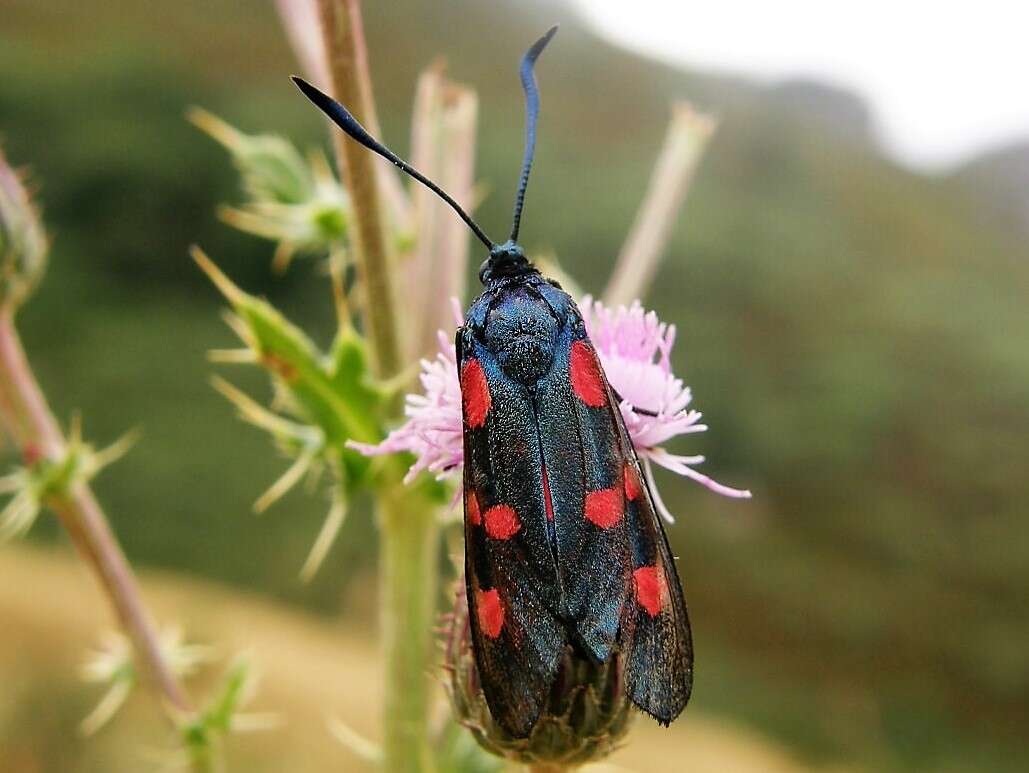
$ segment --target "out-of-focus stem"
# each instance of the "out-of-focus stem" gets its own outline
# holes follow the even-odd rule
[[[356,224],[355,235],[357,262],[363,299],[362,309],[380,377],[389,378],[397,373],[401,365],[394,292],[391,280],[390,251],[387,242],[379,196],[378,177],[374,163],[374,155],[339,131],[333,131],[332,135],[341,176],[351,196]],[[364,34],[357,0],[319,0],[318,6],[333,95],[346,106],[359,121],[366,122],[370,113],[370,85],[365,54]]]
[[[433,768],[429,741],[430,682],[427,678],[432,656],[432,633],[435,624],[438,563],[438,518],[433,508],[423,502],[420,507],[410,507],[411,498],[400,491],[396,499],[387,494],[378,501],[381,534],[382,644],[386,662],[386,682],[384,716],[383,769],[400,773],[425,773]]]
[[[434,625],[437,575],[438,524],[434,509],[401,485],[398,473],[395,485],[381,489],[377,505],[380,530],[382,648],[386,665],[383,723],[383,769],[400,773],[421,773],[433,769],[428,726],[430,694],[431,638]],[[337,161],[353,202],[358,266],[364,302],[362,309],[371,346],[376,355],[378,375],[386,379],[396,375],[402,366],[402,349],[394,299],[389,250],[378,189],[374,154],[337,131],[333,131]],[[333,94],[372,129],[371,85],[358,0],[319,0],[318,7]]]
[[[225,769],[224,755],[216,748],[214,744],[208,743],[201,747],[192,750],[190,756],[190,770],[194,773],[224,773]]]
[[[374,137],[381,137],[382,133],[375,105],[374,94],[369,66],[367,46],[364,32],[360,0],[343,0],[350,16],[350,22],[354,30],[356,79],[360,88],[367,113],[365,125]],[[410,202],[404,190],[398,171],[390,162],[373,155],[372,160],[373,167],[378,171],[378,179],[384,201],[392,208],[397,227],[410,225]]]
[[[409,354],[413,360],[428,356],[437,348],[437,331],[452,329],[453,321],[448,298],[463,296],[469,249],[469,233],[463,222],[433,193],[420,185],[413,188],[411,194],[417,239],[415,254],[404,272],[405,299],[410,303],[407,319]],[[413,165],[444,188],[470,212],[472,208],[477,100],[475,93],[446,79],[442,66],[436,65],[423,72],[419,80],[413,113],[411,155]]]
[[[275,0],[276,7],[290,43],[308,79],[323,90],[331,91],[331,79],[329,74],[323,36],[320,30],[318,0]],[[379,174],[379,182],[384,199],[397,226],[408,227],[410,218],[410,203],[394,167],[387,161],[375,158],[374,162]],[[380,137],[381,133],[371,94],[369,90],[369,112],[362,122],[373,136]],[[367,52],[358,51],[358,64],[367,70]],[[371,79],[363,76],[370,83]]]
[[[143,603],[137,582],[96,498],[86,483],[78,483],[64,495],[48,503],[57,514],[79,552],[96,574],[122,627],[132,642],[143,673],[171,706],[184,713],[191,710],[190,700],[161,652],[157,630]],[[13,312],[9,309],[1,309],[0,316],[0,411],[6,429],[27,457],[61,460],[66,452],[65,440],[30,367],[14,325]]]
[[[537,763],[528,766],[528,773],[562,773],[569,769],[565,765],[546,763]]]
[[[322,36],[319,30],[319,18],[316,0],[275,0],[275,4],[288,39],[296,57],[308,79],[323,89],[327,87],[329,77]]]
[[[680,206],[686,195],[698,163],[716,126],[715,118],[699,113],[687,102],[679,102],[672,105],[672,116],[661,153],[655,165],[646,195],[618,259],[604,296],[605,302],[610,306],[624,305],[642,297],[651,284],[667,244]]]

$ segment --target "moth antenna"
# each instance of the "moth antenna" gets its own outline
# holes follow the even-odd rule
[[[525,195],[534,155],[536,135],[536,128],[539,110],[539,94],[534,75],[534,63],[558,30],[558,25],[554,25],[528,49],[520,64],[520,76],[526,100],[526,120],[525,149],[519,185],[516,196],[510,240],[516,243],[519,230]]]
[[[492,249],[495,245],[478,225],[448,193],[370,135],[367,131],[344,106],[298,76],[291,76],[291,79],[304,95],[350,137],[365,147],[388,160],[408,175],[434,192],[454,210],[488,249]]]

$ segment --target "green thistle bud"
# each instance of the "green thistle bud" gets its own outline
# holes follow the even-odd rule
[[[513,738],[493,720],[482,691],[471,641],[466,597],[463,585],[458,592],[447,632],[445,656],[446,682],[457,721],[469,729],[480,745],[493,754],[525,764],[547,764],[565,766],[576,766],[601,760],[617,749],[627,734],[633,713],[624,692],[621,658],[615,655],[607,663],[598,664],[567,646],[546,706],[528,738]]]
[[[37,210],[17,173],[8,164],[0,151],[0,306],[13,309],[21,305],[32,292],[40,280],[45,269],[48,244]]]
[[[328,361],[300,328],[290,322],[267,301],[248,294],[234,284],[199,247],[193,247],[190,254],[232,306],[231,326],[246,346],[238,361],[258,362],[272,374],[279,398],[297,418],[320,429],[325,443],[342,450],[349,439],[365,443],[380,441],[384,433],[378,409],[379,395],[367,382],[367,355],[364,341],[350,328],[340,334],[334,354],[346,372],[337,372],[337,362]],[[367,467],[367,461],[350,451],[356,464]]]
[[[26,465],[0,478],[0,493],[13,495],[0,512],[0,543],[29,531],[45,504],[66,498],[76,484],[88,482],[103,469],[124,455],[134,443],[138,433],[130,432],[106,448],[99,450],[82,440],[80,419],[76,414],[71,423],[67,445],[61,457],[56,459],[46,458],[33,449],[26,450]]]
[[[221,207],[220,216],[232,227],[278,243],[273,266],[279,272],[286,270],[296,252],[327,253],[341,246],[347,234],[350,204],[348,196],[333,174],[323,155],[313,152],[307,160],[287,139],[271,135],[247,135],[202,108],[192,108],[188,114],[189,120],[227,149],[240,173],[248,200],[239,207]]]
[[[189,120],[230,152],[243,180],[244,187],[250,197],[256,201],[275,202],[281,204],[298,204],[313,198],[315,185],[313,177],[302,156],[293,145],[283,138],[272,135],[251,135],[245,134],[213,114],[201,108],[191,108],[187,114]]]

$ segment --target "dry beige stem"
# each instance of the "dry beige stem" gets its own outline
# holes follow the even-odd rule
[[[454,327],[448,298],[463,295],[469,250],[467,226],[436,195],[423,186],[415,184],[410,191],[414,210],[414,232],[417,236],[413,258],[402,270],[409,350],[409,359],[416,360],[436,351],[436,330]],[[441,66],[435,65],[422,73],[417,87],[412,128],[412,165],[448,192],[469,212],[473,202],[473,176],[478,102],[474,91],[446,80]]]
[[[328,68],[317,0],[275,0],[276,7],[291,46],[298,61],[308,80],[327,93],[331,93],[331,77]],[[375,158],[374,163],[378,173],[378,180],[384,202],[398,227],[410,226],[411,205],[396,171],[388,161]],[[369,87],[365,99],[370,108],[368,115],[361,119],[372,136],[381,137],[380,127],[372,99],[374,99]],[[367,69],[367,53],[363,50],[358,52],[363,67]],[[370,76],[366,75],[363,79],[370,83]]]
[[[647,193],[620,254],[604,296],[604,301],[610,306],[626,305],[643,296],[653,279],[668,242],[678,212],[688,190],[698,163],[718,123],[711,116],[698,112],[687,102],[677,102],[672,105],[672,115],[662,150],[654,168]]]

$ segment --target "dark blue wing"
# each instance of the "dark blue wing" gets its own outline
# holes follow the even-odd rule
[[[614,394],[576,313],[561,333],[552,370],[538,385],[536,401],[544,463],[552,496],[558,560],[557,568],[563,591],[563,616],[573,622],[578,639],[597,660],[605,661],[614,649],[624,653],[626,693],[639,708],[667,724],[683,710],[691,693],[693,654],[687,609],[671,551]]]
[[[491,351],[463,329],[458,335],[458,355],[464,407],[465,472],[464,476],[466,580],[472,635],[483,692],[495,720],[514,736],[524,737],[531,731],[548,696],[566,640],[565,631],[556,614],[560,597],[560,587],[549,542],[537,424],[528,389],[504,375]]]
[[[625,657],[625,680],[627,694],[636,706],[667,726],[686,706],[692,690],[693,674],[693,646],[687,608],[675,563],[663,526],[654,506],[654,500],[619,411],[619,443],[626,462],[624,477],[627,505],[626,525],[632,550],[631,597],[624,610],[619,642]]]
[[[538,384],[536,398],[540,440],[553,508],[558,572],[563,592],[562,616],[573,624],[580,643],[598,661],[606,661],[616,642],[631,575],[630,551],[625,523],[625,502],[622,480],[623,457],[602,371],[576,313],[559,335],[552,369]]]

